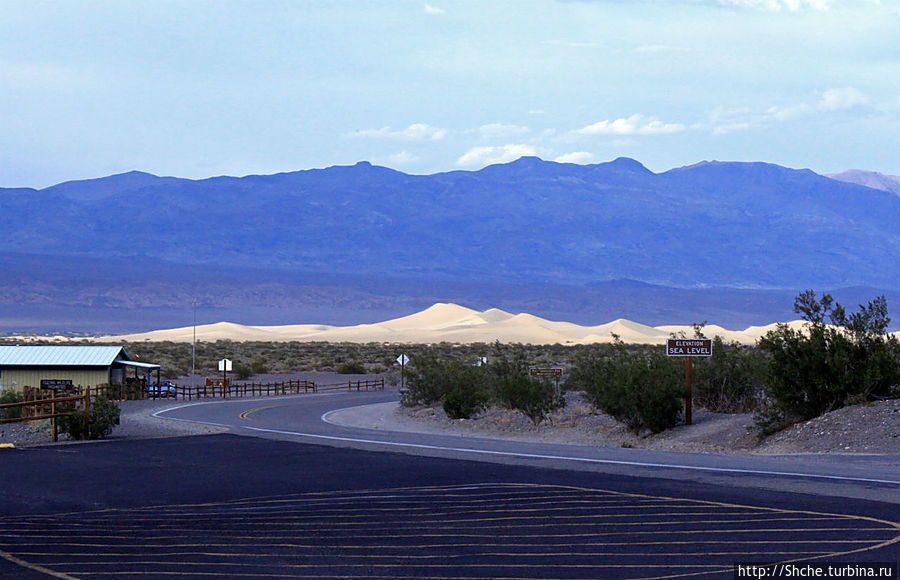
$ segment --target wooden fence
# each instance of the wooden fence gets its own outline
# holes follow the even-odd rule
[[[339,390],[354,391],[384,390],[384,378],[378,379],[360,380],[320,385],[312,381],[300,380],[293,380],[267,383],[257,382],[236,383],[224,382],[220,379],[207,381],[206,385],[177,385],[166,390],[162,390],[157,398],[166,398],[188,400],[211,398],[234,398],[249,397],[278,396],[301,393],[333,391]]]
[[[17,403],[0,404],[0,424],[4,423],[50,419],[52,424],[52,440],[57,442],[58,432],[56,422],[57,417],[84,412],[85,422],[85,432],[89,432],[89,417],[92,398],[106,398],[118,401],[147,399],[147,390],[142,384],[120,385],[101,385],[94,387],[76,387],[64,390],[56,390],[25,387],[23,391],[25,401]],[[208,381],[206,385],[177,385],[161,391],[159,398],[167,398],[189,400],[211,398],[226,398],[276,396],[311,392],[384,390],[384,379],[380,378],[319,385],[313,381],[298,380],[264,383],[253,382],[234,384],[220,379]],[[4,418],[6,409],[21,409],[21,416]],[[60,403],[73,403],[72,408],[61,412],[56,406]]]
[[[58,441],[58,427],[56,421],[59,417],[78,414],[83,412],[85,433],[89,432],[91,400],[92,396],[90,387],[81,392],[75,393],[41,389],[32,389],[27,393],[30,398],[18,403],[0,404],[0,424],[5,423],[50,419],[51,423],[51,433],[52,441]],[[21,409],[21,417],[6,417],[5,410],[17,409]],[[56,406],[61,403],[71,403],[68,409],[61,411]]]

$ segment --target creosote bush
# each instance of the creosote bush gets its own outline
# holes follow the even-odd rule
[[[713,412],[724,413],[744,413],[756,411],[758,399],[766,378],[767,360],[763,352],[755,348],[735,343],[726,344],[720,336],[716,336],[712,343],[712,357],[694,357],[693,394],[693,403]]]
[[[557,393],[554,384],[546,380],[524,375],[505,376],[496,382],[497,393],[503,404],[524,414],[536,425],[545,420],[550,413],[565,406],[565,400],[561,394]]]
[[[104,397],[100,397],[91,401],[89,424],[89,430],[86,434],[84,427],[84,411],[77,412],[57,418],[59,432],[68,434],[72,439],[88,439],[95,440],[108,436],[112,431],[114,426],[120,424],[120,409],[116,402]],[[59,412],[73,411],[75,407],[70,404],[68,406],[58,405]]]
[[[536,425],[543,421],[552,411],[565,405],[564,399],[556,394],[552,384],[528,376],[528,364],[524,349],[512,349],[495,342],[487,365],[477,366],[472,362],[466,363],[456,358],[443,357],[427,352],[414,355],[411,360],[407,388],[401,395],[401,403],[407,406],[441,403],[449,418],[470,418],[493,402],[523,413]]]
[[[583,353],[577,357],[567,382],[567,387],[580,390],[593,406],[621,421],[632,431],[637,433],[644,429],[656,433],[678,425],[684,392],[682,365],[670,358],[658,347],[629,350],[616,336],[613,347],[597,353]]]
[[[337,366],[336,372],[340,374],[364,374],[367,372],[365,366],[360,362],[356,360],[344,362]]]
[[[22,394],[12,391],[5,390],[0,392],[0,404],[10,404],[23,402],[24,399]],[[22,407],[14,407],[12,408],[0,409],[0,419],[17,419],[22,417]]]
[[[759,340],[758,347],[770,356],[765,393],[765,402],[756,418],[762,434],[772,433],[796,422],[810,419],[846,405],[876,398],[891,398],[900,396],[900,346],[896,337],[886,333],[890,320],[884,295],[859,308],[858,312],[850,314],[827,293],[819,300],[813,290],[806,290],[795,299],[794,310],[808,323],[802,331],[782,324]]]

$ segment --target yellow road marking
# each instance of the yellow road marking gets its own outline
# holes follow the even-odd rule
[[[242,412],[239,416],[240,419],[245,420],[250,420],[249,415],[258,411],[273,408],[276,406],[264,406],[262,407],[258,407]]]

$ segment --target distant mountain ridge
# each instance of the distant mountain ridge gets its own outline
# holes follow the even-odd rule
[[[900,287],[900,275],[894,258],[900,245],[900,198],[874,189],[829,179],[812,172],[759,163],[703,163],[655,174],[630,158],[585,166],[526,158],[480,170],[417,176],[367,164],[262,176],[220,177],[195,181],[134,172],[100,179],[65,183],[42,190],[0,190],[0,223],[4,229],[0,251],[62,255],[150,257],[180,263],[267,266],[352,273],[413,272],[457,278],[485,277],[519,281],[537,279],[582,283],[623,278],[676,286],[780,287],[866,285]]]
[[[696,296],[687,290],[715,289],[736,315],[733,324],[769,297],[745,298],[746,306],[737,305],[735,289],[777,291],[779,296],[804,288],[831,289],[854,287],[900,289],[900,195],[768,163],[704,162],[656,174],[628,157],[591,165],[564,164],[527,157],[478,170],[414,176],[368,163],[276,174],[194,180],[132,172],[96,179],[66,182],[44,189],[0,189],[0,262],[7,256],[10,266],[2,280],[6,294],[0,305],[52,305],[70,299],[73,308],[168,308],[198,300],[219,308],[253,305],[300,308],[320,299],[322,308],[375,309],[386,316],[442,301],[502,307],[512,303],[521,311],[586,314],[601,294],[606,305],[645,295],[649,312],[704,313],[695,303],[678,307],[640,286],[616,296],[607,281],[633,280],[654,286],[686,289],[678,296]]]
[[[849,170],[838,174],[830,174],[826,176],[836,180],[857,184],[876,189],[892,192],[900,195],[900,176],[885,175],[881,173],[877,172],[857,170]]]

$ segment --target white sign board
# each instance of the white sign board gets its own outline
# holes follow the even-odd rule
[[[218,362],[218,369],[221,371],[232,371],[232,361],[228,359],[223,359]]]
[[[409,361],[409,359],[406,354],[401,354],[396,360],[401,366],[405,366]]]

